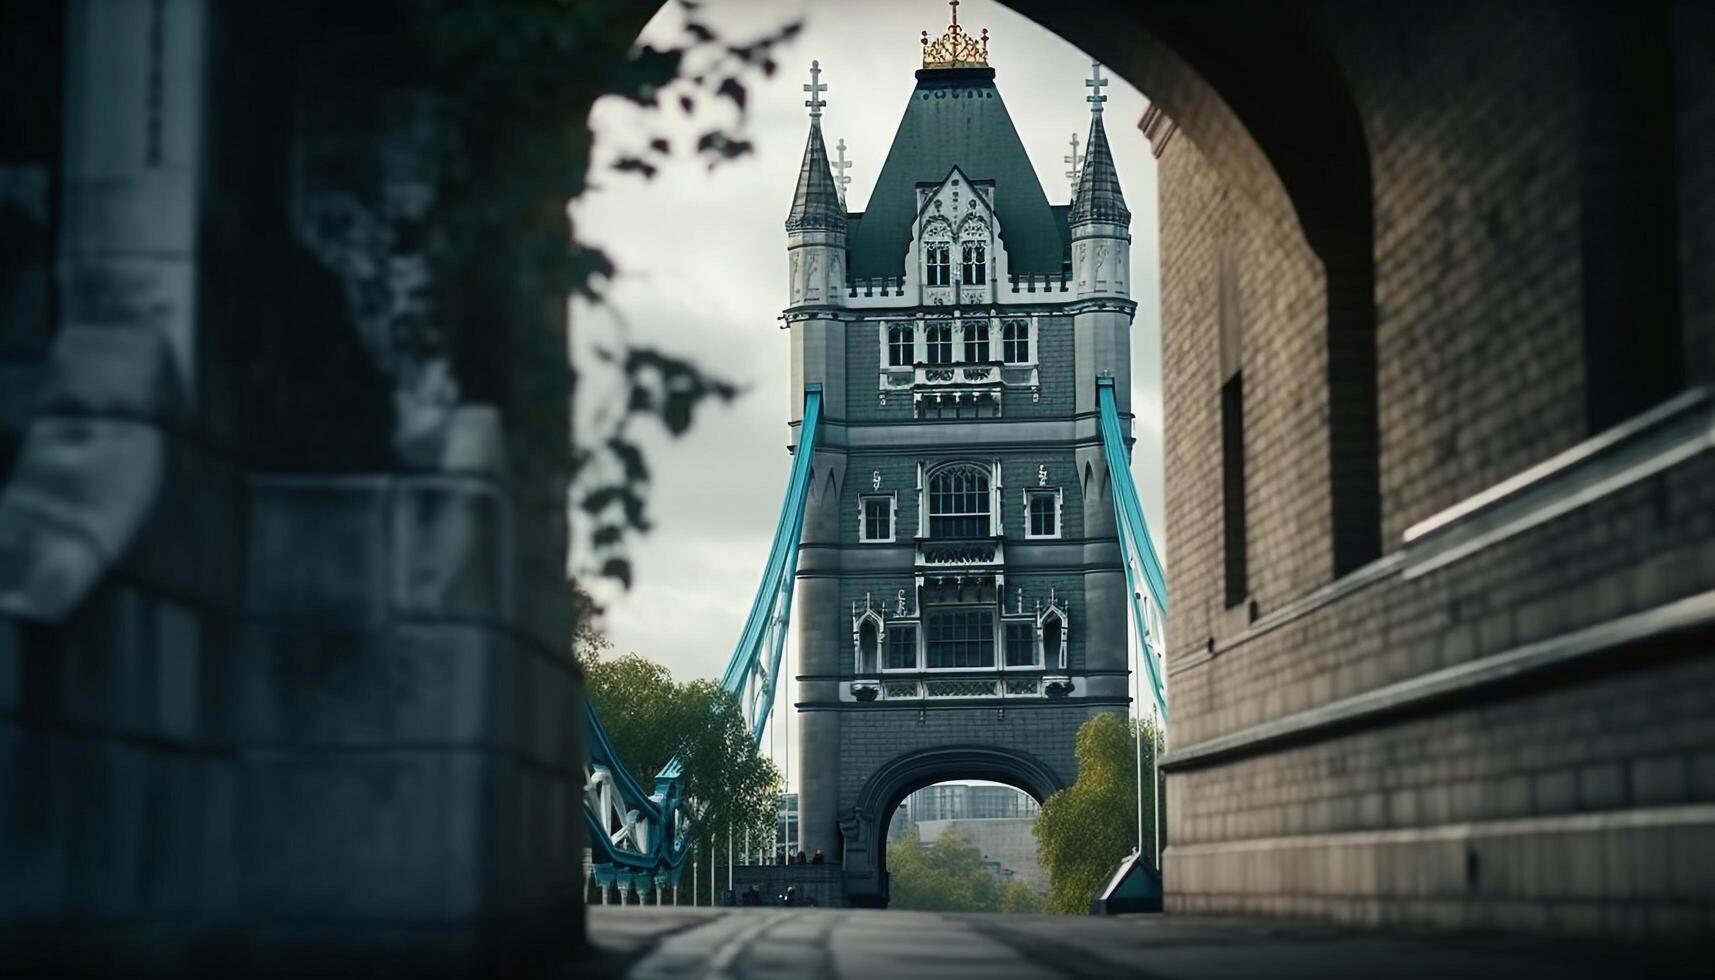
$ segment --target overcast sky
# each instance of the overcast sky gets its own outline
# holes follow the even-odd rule
[[[852,165],[847,207],[863,210],[921,66],[920,30],[937,37],[946,26],[947,6],[932,0],[709,0],[702,15],[726,40],[745,41],[802,16],[804,33],[779,49],[780,72],[751,87],[747,133],[757,152],[711,172],[680,149],[723,116],[706,111],[688,121],[676,108],[650,113],[614,99],[599,103],[593,115],[598,166],[658,135],[672,140],[676,158],[653,181],[600,169],[572,213],[579,236],[604,248],[621,268],[605,307],[573,306],[574,358],[623,329],[630,338],[685,355],[747,387],[732,406],[712,408],[682,439],[646,438],[655,485],[650,504],[655,529],[632,547],[636,581],[630,592],[601,589],[607,631],[620,651],[634,650],[666,664],[681,679],[719,676],[732,650],[765,559],[787,476],[788,338],[776,322],[785,302],[787,261],[783,228],[808,127],[802,90],[811,58],[819,59],[827,86],[823,126],[830,150],[844,137]],[[1087,55],[1023,17],[986,0],[965,0],[959,21],[973,33],[987,26],[997,85],[1051,202],[1067,202],[1069,136],[1088,132]],[[1158,537],[1162,526],[1157,233],[1154,160],[1136,125],[1147,103],[1136,89],[1117,79],[1108,89],[1106,128],[1133,219],[1132,281],[1139,307],[1132,335],[1137,444],[1133,462],[1147,518]],[[646,29],[643,40],[677,44],[682,14],[671,4]],[[592,382],[580,392],[579,415],[598,411],[613,390]]]

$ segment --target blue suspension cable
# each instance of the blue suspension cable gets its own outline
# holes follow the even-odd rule
[[[1098,378],[1097,383],[1099,418],[1105,461],[1108,468],[1129,595],[1138,629],[1139,660],[1145,664],[1157,710],[1164,722],[1167,716],[1165,681],[1155,657],[1143,644],[1148,622],[1142,600],[1145,590],[1163,617],[1168,610],[1165,576],[1142,512],[1118,415],[1112,378]]]

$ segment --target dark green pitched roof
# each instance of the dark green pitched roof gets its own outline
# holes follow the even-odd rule
[[[1062,232],[994,82],[994,70],[990,68],[919,70],[915,87],[860,223],[853,223],[848,240],[848,268],[852,277],[901,276],[917,210],[916,184],[943,181],[956,166],[972,180],[992,179],[996,184],[995,201],[1003,239],[1013,273],[1059,273],[1065,252]]]
[[[813,121],[811,127],[795,189],[793,202],[785,225],[787,230],[844,230],[846,226],[846,215],[833,179],[819,123]]]
[[[1092,117],[1084,162],[1080,172],[1077,190],[1072,203],[1070,223],[1074,225],[1089,222],[1103,222],[1121,225],[1129,225],[1131,215],[1125,203],[1103,123],[1103,113],[1095,112]]]

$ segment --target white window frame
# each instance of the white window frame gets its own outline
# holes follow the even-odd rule
[[[1043,647],[1039,628],[1033,620],[1014,618],[1009,619],[1003,616],[1000,622],[1000,654],[998,658],[998,666],[1001,671],[1039,671],[1043,669]],[[1013,626],[1024,627],[1029,633],[1028,647],[1032,658],[1029,664],[1008,664],[1006,653],[1006,632]]]
[[[933,537],[933,521],[936,517],[951,518],[973,518],[979,516],[978,512],[972,511],[938,514],[933,511],[934,501],[933,482],[946,471],[964,468],[978,475],[986,475],[988,486],[984,491],[960,491],[973,494],[982,493],[987,496],[986,507],[989,527],[987,536],[996,536],[999,506],[998,466],[988,466],[986,474],[983,464],[967,460],[950,460],[937,466],[927,474],[927,479],[922,483],[925,512],[922,522],[928,536]],[[971,540],[966,538],[941,538],[940,540]]]
[[[923,623],[918,619],[906,621],[897,621],[887,624],[887,629],[883,634],[879,660],[880,673],[897,675],[921,673],[924,662],[925,652]],[[910,629],[914,632],[913,651],[913,661],[908,667],[888,667],[889,636],[896,629]]]
[[[1009,365],[1029,365],[1035,363],[1035,348],[1034,325],[1030,319],[1014,317],[1006,317],[1001,320],[1001,334],[999,352],[1002,363]],[[1023,328],[1023,343],[1026,356],[1023,360],[1008,359],[1006,355],[1009,343],[1018,343],[1017,339],[1009,341],[1006,336],[1006,329],[1015,324]]]
[[[929,365],[940,367],[952,366],[959,363],[958,356],[961,352],[960,343],[963,335],[956,336],[955,325],[953,319],[926,321],[924,328],[924,362]],[[946,331],[946,359],[938,362],[931,354],[931,349],[938,341],[932,340],[932,336],[939,330]]]
[[[955,281],[951,271],[953,267],[951,250],[952,240],[938,239],[924,243],[924,282],[927,287],[936,288],[951,287]],[[937,268],[945,275],[938,283],[934,273]],[[937,253],[944,260],[936,263]]]
[[[1003,648],[1004,640],[999,631],[997,610],[992,605],[960,604],[956,603],[925,608],[920,618],[918,634],[918,655],[922,673],[992,672],[998,670],[1005,660]],[[989,620],[991,661],[988,665],[973,666],[936,667],[929,665],[927,628],[932,615],[937,612],[960,612],[964,611],[987,614]],[[1040,651],[1040,639],[1037,647]]]
[[[863,493],[859,495],[858,509],[859,543],[870,544],[895,543],[898,538],[898,523],[897,519],[898,503],[896,491],[881,493]],[[868,502],[886,500],[889,510],[889,534],[885,537],[869,537],[867,506]]]
[[[986,240],[968,237],[961,241],[960,285],[965,286],[982,287],[988,285],[988,248]]]
[[[912,367],[917,358],[917,333],[915,324],[909,321],[886,321],[881,324],[881,361],[884,370],[895,369],[904,369]],[[895,363],[892,358],[894,350],[893,335],[894,331],[903,331],[905,335],[904,345],[906,358],[903,363]]]
[[[961,335],[959,339],[959,351],[962,363],[975,364],[989,364],[992,360],[988,355],[992,354],[990,327],[989,323],[967,320],[962,323]],[[980,358],[971,357],[973,347],[978,347],[984,356]]]
[[[1024,538],[1034,540],[1061,539],[1063,528],[1063,492],[1061,487],[1029,487],[1022,491]],[[1054,532],[1050,534],[1034,534],[1032,523],[1032,502],[1035,497],[1046,497],[1051,494],[1054,499]]]

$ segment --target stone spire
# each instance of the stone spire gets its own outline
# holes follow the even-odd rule
[[[846,223],[844,208],[838,186],[832,176],[829,159],[821,129],[821,109],[826,104],[818,95],[828,87],[819,82],[820,73],[819,62],[813,60],[811,68],[812,81],[803,88],[811,95],[805,104],[810,110],[810,130],[795,189],[794,198],[785,226],[787,231],[834,230],[844,232]]]
[[[1131,214],[1125,203],[1103,123],[1103,104],[1107,98],[1100,89],[1110,83],[1100,75],[1100,64],[1092,63],[1092,78],[1085,83],[1093,92],[1086,100],[1092,105],[1091,123],[1084,156],[1070,215],[1070,224],[1074,226],[1094,222],[1125,226],[1129,225]]]

